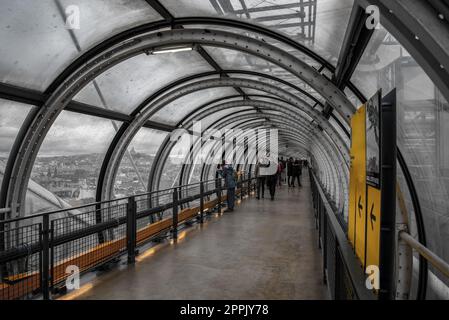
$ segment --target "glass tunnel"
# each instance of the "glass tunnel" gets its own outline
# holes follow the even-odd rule
[[[441,0],[64,0],[0,0],[0,299],[136,298],[229,299],[226,275],[205,242],[232,260],[243,246],[280,240],[280,247],[254,247],[269,259],[253,257],[249,263],[255,267],[241,283],[241,290],[261,299],[293,299],[404,300],[449,299],[449,3]],[[121,289],[110,284],[92,284],[106,266],[147,263],[146,277],[151,277],[152,263],[159,277],[180,271],[162,260],[181,254],[184,244],[186,255],[207,252],[196,262],[206,275],[203,286],[220,286],[221,293],[196,292],[195,286],[179,288],[172,282],[170,290],[152,282],[153,289],[167,295],[144,292],[113,296],[103,293]],[[284,270],[318,270],[310,276],[319,287],[310,288]],[[301,189],[290,186],[294,163],[302,168]],[[260,186],[268,188],[278,185],[274,202],[260,198]],[[369,125],[375,123],[376,157],[370,155]],[[67,282],[73,266],[82,286],[73,290]],[[376,170],[377,187],[369,183],[365,165]],[[288,254],[296,242],[304,240],[295,254]],[[274,171],[264,176],[260,171],[274,166]],[[363,152],[363,175],[357,152]],[[194,263],[186,257],[177,264]],[[269,274],[276,276],[268,289]],[[321,292],[316,295],[304,295],[304,291]],[[356,126],[361,116],[364,130]],[[369,113],[377,102],[378,113]],[[246,299],[237,292],[231,297]]]

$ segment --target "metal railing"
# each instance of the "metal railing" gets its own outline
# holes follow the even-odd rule
[[[323,252],[323,280],[328,286],[331,299],[378,299],[373,291],[367,289],[365,285],[367,276],[357,259],[347,238],[344,226],[331,205],[326,194],[312,170],[309,171],[312,193],[312,197],[317,229],[319,233],[319,247]],[[437,255],[405,231],[399,231],[399,238],[419,254],[425,261],[429,263],[444,276],[449,278],[449,265]]]
[[[221,211],[222,204],[226,199],[225,188],[221,178],[132,196],[34,215],[0,222],[2,243],[4,250],[0,251],[0,300],[15,299],[38,298],[48,299],[64,285],[66,280],[71,274],[68,270],[75,266],[81,274],[99,268],[112,261],[119,259],[122,255],[127,254],[128,263],[133,263],[138,253],[137,248],[159,237],[168,235],[176,239],[180,225],[191,221],[203,223],[206,211],[210,212],[215,208]],[[254,180],[249,175],[238,180],[236,195],[242,197],[248,195],[254,190]]]
[[[366,276],[361,266],[353,253],[352,248],[347,240],[345,231],[342,226],[340,220],[337,216],[334,209],[331,205],[326,194],[312,170],[308,169],[311,183],[312,198],[316,224],[319,236],[318,239],[318,247],[322,250],[323,282],[328,286],[330,299],[341,300],[351,300],[355,299],[370,300],[375,299],[375,295],[365,287]]]

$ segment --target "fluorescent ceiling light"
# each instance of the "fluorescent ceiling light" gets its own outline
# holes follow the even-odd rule
[[[156,48],[151,51],[152,54],[158,54],[169,53],[173,53],[187,51],[191,51],[193,50],[193,46],[189,46],[185,47],[185,46],[183,47],[174,47],[160,48]]]

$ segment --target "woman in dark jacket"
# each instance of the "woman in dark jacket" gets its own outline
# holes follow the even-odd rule
[[[296,187],[294,185],[295,180],[299,181],[298,182],[298,186],[300,187],[302,186],[301,183],[300,179],[302,172],[302,166],[301,161],[297,159],[294,163],[293,166],[293,176],[292,187]]]
[[[287,168],[288,182],[288,186],[291,187],[293,186],[293,158],[289,158],[287,162]]]

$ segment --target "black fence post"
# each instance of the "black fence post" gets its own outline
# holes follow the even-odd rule
[[[135,197],[129,197],[127,205],[127,220],[126,224],[127,232],[127,243],[128,263],[130,264],[135,263],[136,251],[136,240],[137,226],[136,215],[137,211]]]
[[[55,230],[54,223],[54,221],[51,221],[50,227],[51,225],[50,240],[50,289],[51,293],[54,293],[54,281],[55,277],[54,270],[54,244],[53,246],[54,240],[54,231],[52,230]]]
[[[50,282],[50,265],[49,261],[50,253],[49,254],[50,246],[50,223],[48,214],[43,214],[42,231],[42,268],[41,273],[42,277],[42,285],[41,283],[43,298],[45,300],[50,300],[49,280]]]
[[[179,196],[178,192],[178,188],[174,188],[173,191],[173,223],[172,221],[173,229],[173,238],[176,239],[177,239],[178,234],[177,236],[178,216],[178,196]]]
[[[200,223],[203,224],[204,220],[204,182],[200,182]]]
[[[222,192],[221,183],[222,183],[221,178],[218,178],[217,184],[218,188],[217,192],[218,204],[218,213],[220,213],[222,208],[221,200],[222,196]]]
[[[247,191],[248,199],[251,195],[251,172],[249,172],[248,175],[248,180],[247,189],[248,187]]]
[[[244,179],[243,181],[243,176],[240,176],[240,198],[242,202],[244,198],[244,191],[243,187],[244,183],[243,184]]]

